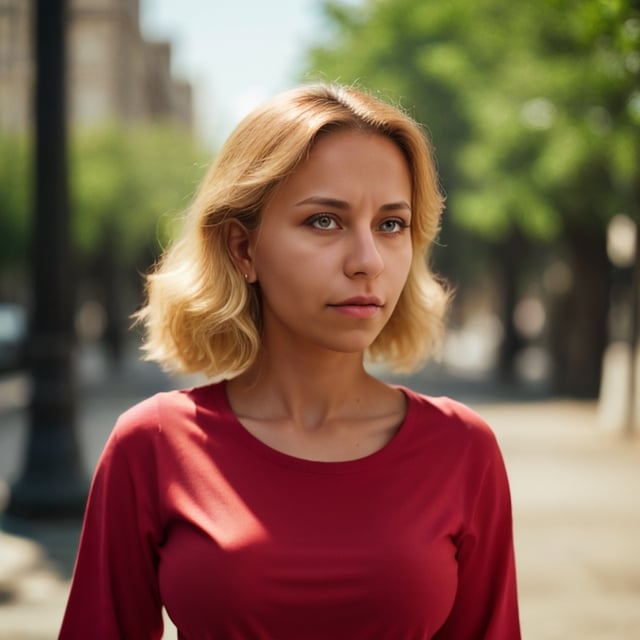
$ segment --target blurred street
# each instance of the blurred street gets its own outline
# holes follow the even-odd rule
[[[535,392],[515,394],[484,380],[460,380],[433,368],[402,381],[420,392],[451,395],[475,407],[497,431],[510,475],[513,498],[523,637],[532,640],[627,640],[640,637],[640,499],[640,437],[632,439],[602,425],[596,403],[545,399]],[[0,640],[49,640],[56,637],[66,598],[79,531],[79,523],[37,524],[5,520],[0,535]],[[193,384],[194,380],[170,379],[151,365],[138,362],[133,353],[118,373],[109,372],[97,353],[84,353],[78,377],[80,382],[79,433],[86,469],[92,469],[118,414],[139,399],[163,388]],[[24,405],[28,390],[25,376],[0,377],[0,481],[5,485],[20,470],[24,431]],[[166,638],[175,638],[175,630],[168,626]]]

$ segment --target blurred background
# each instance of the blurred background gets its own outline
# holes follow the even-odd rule
[[[442,359],[404,382],[426,393],[449,393],[479,408],[496,428],[512,478],[516,532],[520,534],[523,623],[531,638],[640,638],[640,562],[631,546],[640,529],[640,350],[638,346],[640,277],[640,3],[636,0],[541,0],[531,4],[503,0],[238,0],[228,3],[193,0],[0,0],[0,481],[3,516],[0,537],[0,638],[54,638],[62,612],[88,483],[99,452],[118,413],[145,395],[194,380],[170,377],[139,360],[139,335],[130,329],[130,316],[142,302],[142,276],[173,235],[201,177],[227,135],[247,111],[283,88],[315,80],[355,83],[402,107],[423,124],[434,145],[447,207],[432,261],[456,292]],[[589,541],[580,554],[575,551],[579,534]]]

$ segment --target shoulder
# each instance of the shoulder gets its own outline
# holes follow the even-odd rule
[[[409,398],[408,418],[411,422],[410,432],[415,449],[428,456],[431,466],[461,492],[460,500],[471,510],[478,495],[489,495],[497,501],[509,496],[509,489],[506,468],[503,455],[494,431],[477,412],[461,402],[445,397],[432,397],[403,389]]]
[[[404,387],[400,387],[408,399],[407,419],[413,423],[417,431],[425,437],[442,439],[457,447],[471,447],[477,452],[483,451],[489,453],[498,451],[498,443],[494,432],[488,423],[474,410],[463,403],[448,397],[433,397],[419,393]]]
[[[162,436],[182,430],[186,425],[196,423],[199,413],[215,407],[221,403],[216,400],[220,393],[225,393],[219,388],[221,384],[212,384],[207,386],[161,392],[147,398],[135,404],[120,415],[114,428],[112,436],[117,440],[126,441],[146,440],[154,436]],[[223,411],[223,407],[219,407],[219,411]]]

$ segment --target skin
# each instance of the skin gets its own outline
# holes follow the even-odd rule
[[[336,461],[360,458],[381,449],[394,435],[406,414],[404,394],[367,374],[363,364],[363,353],[381,331],[391,315],[409,274],[412,256],[410,228],[411,174],[401,150],[388,138],[375,134],[343,130],[321,137],[307,158],[277,190],[263,210],[259,229],[249,234],[239,224],[230,227],[228,244],[231,255],[249,282],[258,282],[262,292],[264,324],[263,345],[256,363],[246,372],[228,382],[227,390],[232,409],[245,428],[267,445],[294,456],[314,460]]]

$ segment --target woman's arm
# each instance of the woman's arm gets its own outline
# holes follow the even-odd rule
[[[491,437],[492,449],[488,451],[489,462],[479,482],[466,488],[475,497],[470,503],[469,518],[457,541],[458,583],[457,593],[453,608],[446,622],[433,638],[441,640],[519,640],[521,636],[518,611],[510,493],[504,464],[495,439]]]
[[[149,417],[139,409],[130,411],[120,419],[105,448],[97,467],[90,492],[70,594],[59,638],[63,640],[95,640],[121,638],[144,640],[160,639],[164,630],[156,571],[157,514],[154,459],[149,441],[150,429],[136,430],[136,422]]]

